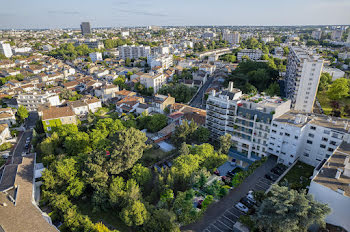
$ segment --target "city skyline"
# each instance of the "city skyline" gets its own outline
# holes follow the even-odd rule
[[[133,0],[129,2],[122,0],[107,0],[102,3],[97,4],[91,1],[79,1],[70,2],[63,0],[59,6],[54,5],[50,2],[46,2],[39,0],[28,2],[21,0],[16,0],[3,3],[0,13],[0,29],[36,29],[78,28],[81,22],[88,20],[93,28],[100,27],[119,27],[138,26],[159,25],[180,26],[203,25],[254,26],[261,26],[265,25],[276,26],[311,25],[337,25],[341,24],[345,25],[350,23],[350,1],[346,0],[310,0],[304,1],[298,0],[291,2],[281,2],[274,0],[266,2],[262,2],[255,0],[247,2],[245,1],[237,1],[233,2],[226,0],[219,0],[216,4],[212,4],[212,2],[195,0],[187,1],[182,0],[175,2],[163,2],[159,0],[153,0],[146,2],[138,0]]]

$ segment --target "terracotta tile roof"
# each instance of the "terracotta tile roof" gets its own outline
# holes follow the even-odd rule
[[[42,120],[45,120],[54,119],[66,117],[73,116],[75,115],[73,111],[70,107],[51,107],[53,108],[46,109],[42,111]]]
[[[134,92],[123,89],[124,90],[121,90],[117,92],[116,91],[116,95],[127,96],[136,95],[136,93]]]
[[[14,117],[14,115],[9,113],[0,113],[0,119],[10,118]]]
[[[8,129],[8,124],[0,124],[0,133],[2,133],[7,127]]]
[[[143,102],[143,98],[134,96],[128,96],[124,98],[116,103],[116,105],[121,106],[119,105],[125,104],[131,106],[132,106],[138,103],[142,103]]]

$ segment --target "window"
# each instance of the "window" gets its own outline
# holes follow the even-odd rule
[[[330,141],[330,143],[331,145],[336,146],[336,142],[334,141]]]
[[[322,148],[326,148],[326,145],[322,144],[320,144],[321,149]]]
[[[327,142],[328,140],[328,138],[322,137],[322,141],[323,141]]]
[[[50,125],[50,122],[48,121],[46,121],[46,125]]]
[[[315,126],[311,126],[310,129],[312,130],[316,130],[316,127]]]
[[[276,133],[276,130],[272,130],[273,133]]]
[[[47,130],[50,131],[51,131],[51,127],[47,127]]]
[[[273,124],[274,127],[277,127],[277,124]]]
[[[311,138],[314,138],[314,134],[310,133],[307,135]]]
[[[306,157],[309,157],[309,154],[307,153],[302,154]]]
[[[308,144],[312,144],[312,141],[308,140],[307,141]]]
[[[289,133],[285,133],[285,134],[288,138],[290,135]]]
[[[328,148],[329,153],[330,152],[333,152],[335,150],[332,148]]]
[[[325,134],[329,135],[330,133],[330,131],[326,130],[324,130],[324,134]]]
[[[293,137],[296,139],[298,139],[298,136]]]

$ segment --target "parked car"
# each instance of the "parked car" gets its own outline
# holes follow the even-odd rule
[[[254,191],[250,190],[247,195],[247,197],[251,202],[256,203],[256,200],[254,199],[253,192]]]
[[[240,202],[249,208],[252,208],[254,205],[255,204],[246,197],[243,197],[240,201]]]
[[[235,206],[237,209],[244,213],[248,213],[249,210],[248,207],[247,207],[243,204],[240,202],[238,202]]]
[[[280,175],[284,172],[282,170],[277,168],[278,167],[273,167],[275,168],[271,169],[271,172],[277,175]]]
[[[270,173],[268,174],[266,174],[265,177],[267,179],[273,181],[273,182],[277,180],[277,178]]]
[[[25,149],[28,149],[29,147],[29,143],[27,144],[26,142],[25,147]]]

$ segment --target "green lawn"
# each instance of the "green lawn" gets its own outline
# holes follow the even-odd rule
[[[169,156],[172,154],[170,153],[165,152],[158,148],[159,149],[157,149],[152,148],[145,151],[144,151],[143,155],[141,159],[141,162],[146,166],[147,166],[151,165],[157,162],[162,160],[168,156]]]
[[[104,212],[93,212],[93,208],[91,202],[92,201],[86,200],[84,201],[82,200],[76,203],[76,204],[81,212],[82,214],[87,215],[89,216],[92,221],[92,222],[96,223],[97,222],[101,222],[111,229],[116,229],[120,231],[121,232],[128,232],[132,231],[131,228],[124,224],[124,222],[119,218],[119,214],[120,212],[115,210],[111,210]]]
[[[317,93],[317,98],[319,101],[323,110],[326,115],[330,115],[332,111],[331,102],[331,101],[327,96],[326,92],[325,91],[321,91]],[[343,98],[339,100],[338,101],[341,108],[342,108],[346,105],[350,105],[350,99],[348,96],[347,98]],[[348,118],[350,117],[350,115],[345,116]]]
[[[295,165],[284,177],[280,182],[280,183],[284,183],[286,179],[287,180],[290,187],[297,190],[306,189],[307,185],[308,187],[310,183],[310,178],[313,174],[314,167],[304,163],[298,161]]]

